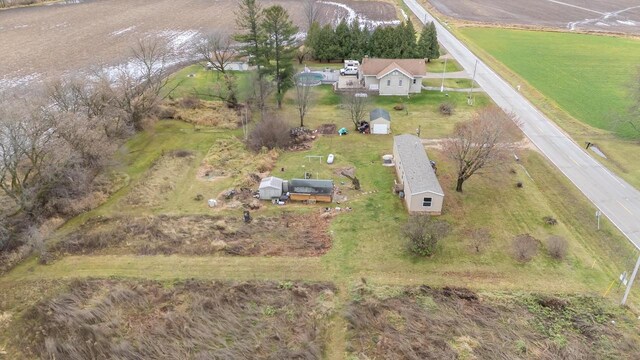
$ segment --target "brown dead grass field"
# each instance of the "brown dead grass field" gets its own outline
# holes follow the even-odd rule
[[[70,254],[76,255],[83,254],[101,255],[124,254],[151,255],[163,254],[200,255],[222,254],[248,256],[318,256],[327,252],[332,245],[328,230],[330,221],[316,212],[311,213],[283,213],[279,216],[256,216],[249,224],[245,224],[240,216],[206,215],[173,216],[165,215],[138,217],[102,217],[89,219],[76,230],[64,236],[51,247],[50,251],[55,255]]]
[[[551,1],[509,0],[477,0],[473,1],[459,0],[422,0],[423,3],[428,3],[438,12],[454,21],[458,20],[501,25],[521,25],[529,27],[540,27],[584,31],[592,31],[626,33],[640,36],[640,6],[636,0],[573,0]]]
[[[336,288],[326,283],[188,281],[168,284],[150,281],[79,280],[57,285],[57,294],[48,296],[35,303],[30,299],[19,319],[10,320],[12,336],[7,348],[2,349],[14,359],[25,358],[60,359],[209,359],[321,359],[326,342],[328,319],[333,313]],[[3,302],[16,301],[5,294],[0,297]],[[0,326],[0,338],[8,328]]]
[[[113,66],[127,62],[131,49],[138,39],[150,36],[164,38],[178,49],[184,59],[189,57],[187,48],[191,39],[199,32],[205,33],[216,31],[230,34],[235,31],[235,17],[234,12],[237,8],[237,0],[188,0],[184,1],[166,0],[104,0],[98,1],[88,0],[73,4],[61,4],[11,9],[0,11],[0,70],[0,89],[37,80],[54,79],[62,75],[71,75],[91,69]],[[391,4],[380,2],[345,0],[333,1],[346,4],[358,13],[373,21],[397,20],[396,8]],[[301,0],[264,0],[260,2],[264,7],[278,3],[288,10],[295,24],[304,31],[305,19]],[[321,8],[321,21],[328,22],[348,16],[348,12],[339,6],[323,4]]]
[[[631,359],[640,352],[640,340],[634,315],[598,297],[575,295],[565,295],[561,296],[528,294],[479,294],[463,288],[448,288],[436,289],[425,286],[406,288],[372,288],[363,283],[354,290],[354,301],[347,307],[346,314],[350,330],[347,350],[359,359],[586,359]]]

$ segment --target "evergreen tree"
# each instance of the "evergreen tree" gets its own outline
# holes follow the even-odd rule
[[[429,25],[428,40],[428,48],[426,54],[427,61],[430,61],[432,59],[438,59],[440,56],[438,39],[437,38],[437,31],[434,23],[430,21]]]
[[[337,47],[337,52],[333,53],[331,57],[333,59],[341,59],[343,62],[349,55],[353,46],[352,35],[350,31],[349,27],[345,19],[342,20],[335,29],[335,40]]]
[[[261,26],[266,36],[266,57],[269,61],[265,67],[267,71],[273,78],[276,84],[276,97],[278,108],[282,108],[282,101],[287,90],[293,86],[292,78],[294,71],[293,66],[293,62],[296,49],[296,44],[294,36],[297,33],[298,29],[292,22],[287,11],[281,5],[275,5],[263,10],[264,17]]]
[[[267,91],[264,86],[262,79],[264,75],[264,70],[263,68],[266,63],[265,54],[265,45],[266,37],[260,25],[262,21],[262,11],[260,5],[254,0],[241,0],[236,16],[236,24],[241,33],[234,34],[234,39],[241,44],[239,51],[239,56],[245,56],[249,59],[249,63],[257,67],[259,88],[257,94],[258,106],[263,116],[266,93]]]
[[[350,31],[352,35],[352,46],[348,57],[352,59],[360,60],[367,54],[369,37],[369,33],[367,27],[362,27],[357,18],[350,24]]]
[[[415,56],[418,58],[427,58],[429,48],[430,34],[431,30],[427,23],[422,29],[420,36],[417,43],[416,48]]]
[[[335,34],[333,28],[327,24],[321,28],[318,34],[317,41],[317,49],[315,57],[317,60],[324,61],[328,61],[332,59],[334,54],[337,52],[337,47],[335,39]]]
[[[412,20],[407,20],[403,25],[401,29],[402,34],[401,39],[400,58],[414,58],[416,53],[416,45],[417,47],[415,29],[411,21]]]
[[[371,37],[370,46],[371,57],[388,58],[395,58],[397,50],[397,44],[396,33],[395,28],[391,27],[377,27],[374,31]]]
[[[308,49],[310,54],[313,59],[318,59],[317,54],[318,49],[320,49],[318,45],[320,44],[318,42],[320,37],[320,33],[322,29],[318,22],[313,22],[308,30],[307,35],[305,39],[304,46]]]

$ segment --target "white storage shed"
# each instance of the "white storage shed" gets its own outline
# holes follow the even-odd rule
[[[259,196],[261,200],[270,200],[276,198],[280,198],[283,193],[283,180],[279,178],[275,177],[269,177],[262,179],[259,188]]]
[[[390,116],[389,112],[385,110],[380,108],[375,108],[370,113],[370,118],[369,125],[370,123],[371,134],[390,134],[391,130],[390,129],[391,124],[390,120]]]

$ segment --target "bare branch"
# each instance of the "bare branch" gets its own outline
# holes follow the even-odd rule
[[[298,110],[300,121],[300,127],[304,127],[304,119],[308,111],[312,104],[311,102],[312,94],[312,86],[305,82],[304,78],[299,77],[301,76],[294,75],[293,83],[295,83],[296,97],[296,105]]]
[[[519,132],[514,114],[507,114],[497,107],[489,107],[480,110],[476,113],[471,121],[457,125],[453,137],[444,141],[443,146],[445,154],[456,164],[457,172],[457,178],[456,191],[461,192],[463,184],[470,177],[481,169],[499,165],[505,157],[511,154],[515,146],[512,137]]]
[[[352,95],[345,95],[343,98],[345,108],[348,110],[350,117],[354,125],[356,130],[357,130],[363,120],[364,121],[368,112],[369,102],[368,97],[364,94],[354,94]]]
[[[303,0],[303,4],[304,12],[307,22],[307,30],[311,28],[311,26],[314,22],[318,22],[320,13],[319,12],[319,6],[316,0]]]
[[[220,33],[213,33],[199,39],[198,45],[195,48],[196,54],[202,61],[207,62],[202,66],[209,66],[218,71],[224,74],[227,69],[228,64],[236,60],[238,56],[238,50],[233,47],[232,39],[229,37]]]

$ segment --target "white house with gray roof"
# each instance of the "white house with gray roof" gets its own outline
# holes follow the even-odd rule
[[[408,134],[394,136],[393,154],[395,159],[396,172],[404,191],[404,200],[408,210],[411,213],[427,213],[433,215],[441,215],[444,197],[444,193],[440,185],[433,168],[421,141],[417,136]]]

